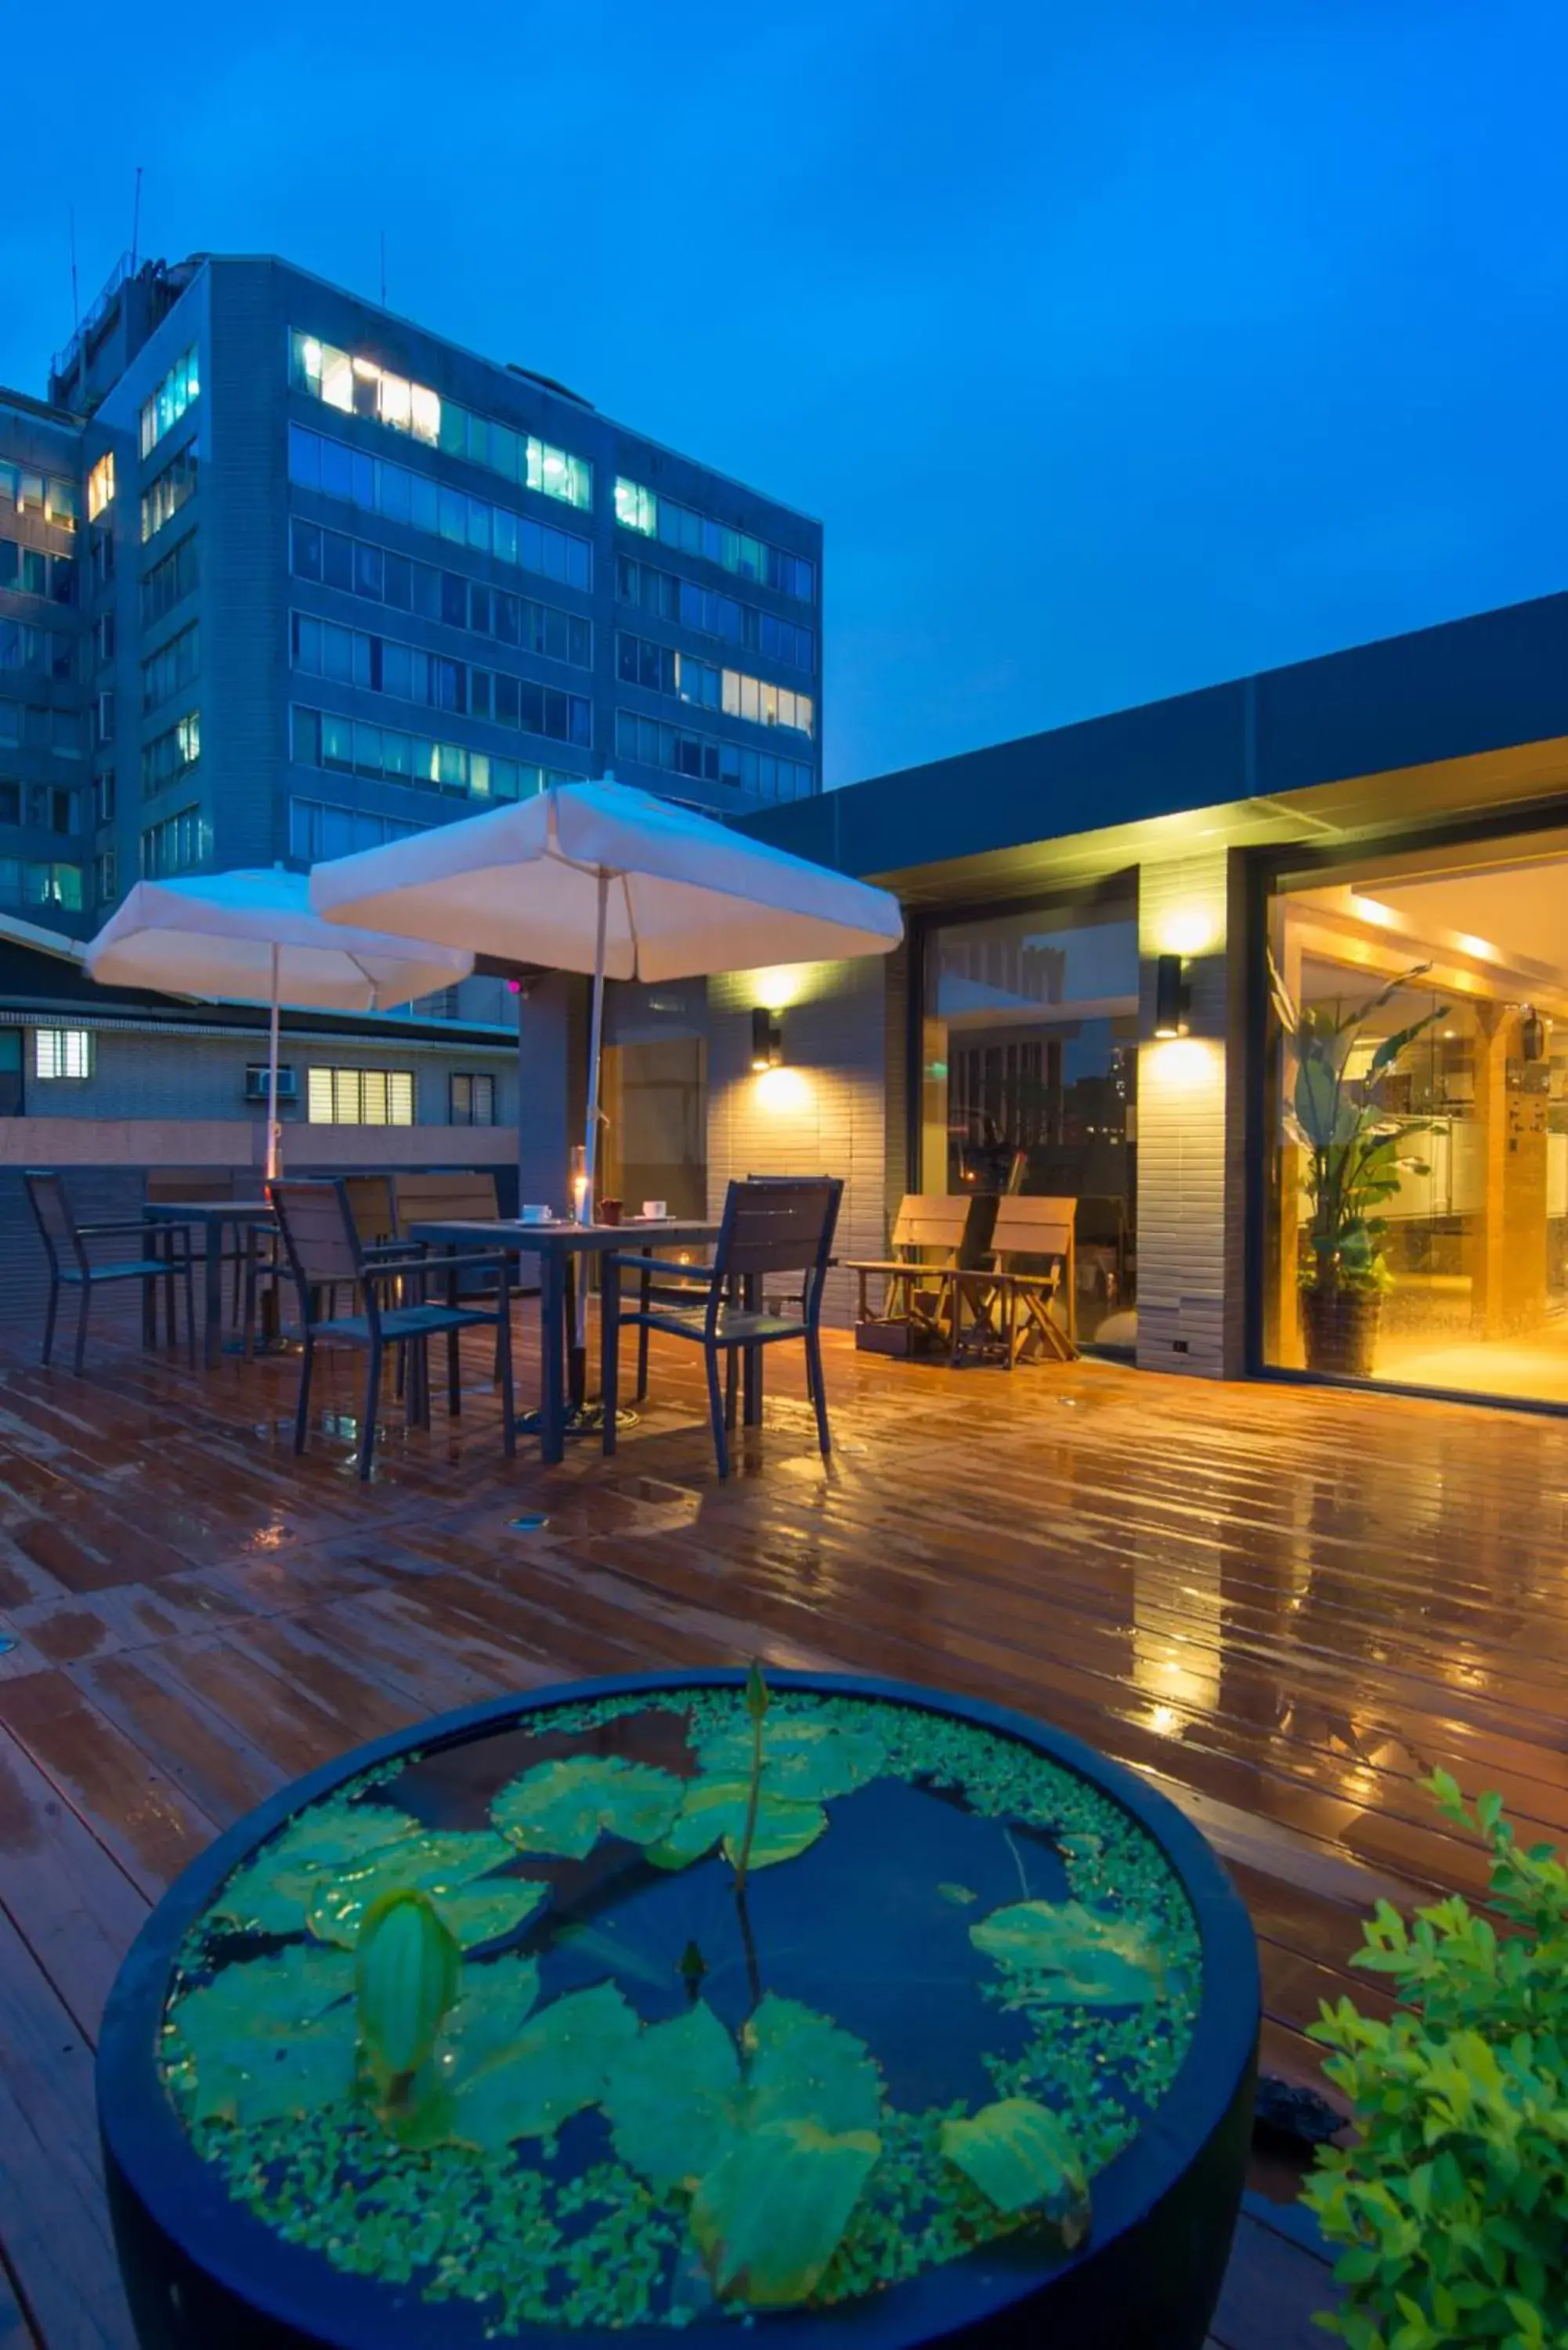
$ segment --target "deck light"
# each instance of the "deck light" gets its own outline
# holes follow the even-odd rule
[[[1161,953],[1156,960],[1156,997],[1154,1035],[1160,1039],[1179,1037],[1188,1034],[1191,993],[1185,958],[1176,953]]]

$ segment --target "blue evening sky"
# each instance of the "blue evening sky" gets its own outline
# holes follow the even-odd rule
[[[94,104],[89,137],[49,102],[45,48],[13,62],[32,88],[7,118],[6,202],[0,208],[0,380],[35,391],[71,323],[67,207],[74,187],[83,307],[129,240],[133,167],[145,164],[141,252],[274,251],[373,297],[384,226],[390,305],[465,344],[557,374],[613,414],[822,516],[826,524],[827,777],[832,784],[1568,585],[1568,151],[1561,119],[1568,17],[1549,0],[805,0],[765,9],[725,0],[499,0],[208,11],[187,23],[72,0],[69,47]]]

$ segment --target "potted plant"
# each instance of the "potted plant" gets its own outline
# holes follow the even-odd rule
[[[1376,996],[1346,1011],[1337,1004],[1296,1004],[1271,958],[1271,975],[1276,1012],[1295,1072],[1284,1124],[1288,1137],[1304,1155],[1303,1181],[1312,1213],[1302,1230],[1299,1277],[1305,1357],[1308,1369],[1364,1378],[1372,1374],[1383,1295],[1393,1285],[1382,1247],[1386,1222],[1378,1211],[1398,1191],[1402,1174],[1428,1171],[1405,1147],[1426,1125],[1397,1117],[1385,1105],[1383,1087],[1407,1047],[1446,1014],[1442,1006],[1377,1041],[1359,1075],[1352,1072],[1364,1052],[1366,1026],[1375,1014],[1429,968],[1419,964],[1393,981]]]
[[[900,1685],[753,1670],[642,1677],[501,1700],[387,1740],[284,1792],[196,1861],[155,1912],[124,1966],[99,2040],[99,2109],[118,2244],[143,2350],[479,2350],[511,2340],[541,2350],[610,2327],[647,2350],[680,2330],[700,2347],[765,2324],[777,2350],[1056,2343],[1065,2350],[1201,2350],[1244,2181],[1260,1998],[1247,1916],[1197,1832],[1159,1795],[1075,1742],[994,1710]]]
[[[1568,1868],[1550,1844],[1521,1848],[1496,1794],[1482,1794],[1471,1814],[1451,1776],[1438,1770],[1426,1783],[1449,1822],[1482,1836],[1490,1848],[1490,1894],[1480,1913],[1458,1896],[1417,1910],[1412,1926],[1382,1902],[1353,1961],[1387,1980],[1397,2002],[1389,2021],[1366,2019],[1347,1999],[1324,2009],[1311,2035],[1335,2052],[1324,2069],[1352,2102],[1357,2137],[1348,2148],[1321,2147],[1304,2194],[1329,2241],[1344,2249],[1334,2272],[1345,2298],[1324,2324],[1357,2350],[1439,2350],[1439,2345],[1485,2344],[1496,2350],[1543,2350],[1568,2341]]]

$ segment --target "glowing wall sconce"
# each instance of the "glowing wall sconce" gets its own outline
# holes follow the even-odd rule
[[[1176,953],[1162,953],[1157,957],[1154,1036],[1160,1039],[1182,1037],[1188,1034],[1191,992],[1185,958]]]
[[[1542,1063],[1547,1056],[1547,1023],[1531,1003],[1521,1005],[1520,1038],[1521,1057],[1527,1064]]]
[[[754,1007],[752,1014],[752,1067],[753,1072],[760,1073],[780,1066],[783,1060],[782,1024],[774,1012],[766,1007]]]

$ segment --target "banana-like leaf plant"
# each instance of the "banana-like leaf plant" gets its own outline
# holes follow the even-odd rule
[[[1383,1291],[1392,1284],[1382,1249],[1387,1222],[1378,1211],[1398,1191],[1403,1174],[1428,1172],[1427,1163],[1409,1153],[1407,1146],[1428,1124],[1398,1118],[1386,1107],[1382,1088],[1406,1050],[1447,1014],[1442,1006],[1378,1040],[1362,1074],[1352,1076],[1350,1064],[1358,1058],[1367,1024],[1391,999],[1422,977],[1429,965],[1418,964],[1389,983],[1377,995],[1356,1006],[1295,1003],[1271,956],[1271,982],[1277,1017],[1294,1062],[1293,1086],[1284,1119],[1286,1132],[1304,1155],[1303,1180],[1313,1212],[1303,1239],[1300,1277],[1304,1289]]]

